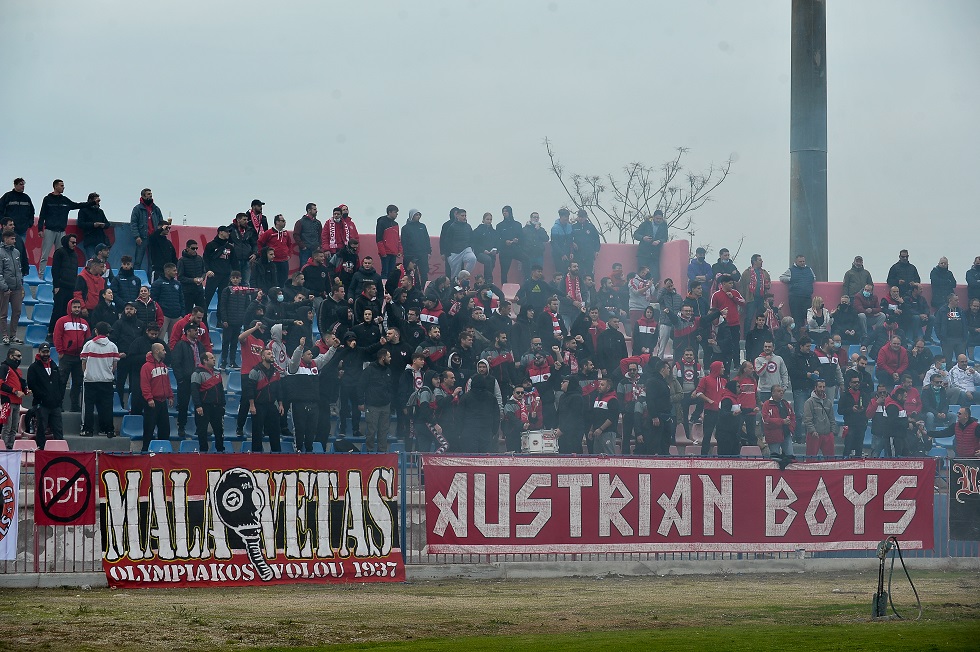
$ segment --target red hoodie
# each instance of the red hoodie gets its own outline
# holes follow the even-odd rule
[[[711,295],[710,307],[720,311],[727,308],[728,312],[726,316],[725,321],[728,326],[740,326],[739,307],[744,306],[746,302],[738,291],[733,289],[730,296],[720,289]]]
[[[58,319],[55,326],[53,335],[55,350],[62,356],[67,355],[80,356],[83,346],[89,338],[90,327],[88,321],[80,315],[76,316],[71,314],[71,306],[79,299],[74,299],[69,303],[68,314]]]
[[[720,361],[715,361],[710,366],[709,374],[699,381],[695,394],[704,394],[705,399],[704,404],[704,410],[717,411],[720,409],[720,405],[723,395],[729,394],[725,386],[727,381],[722,375],[724,368],[724,364]]]
[[[100,293],[106,288],[106,279],[101,276],[95,276],[86,269],[78,276],[85,282],[86,290],[83,297],[83,293],[80,289],[74,292],[73,298],[82,301],[83,308],[89,311],[93,310],[97,306],[100,299]]]
[[[267,247],[273,248],[274,253],[274,262],[284,262],[288,261],[293,251],[293,244],[292,237],[286,228],[281,231],[271,229],[264,232],[259,236],[258,243],[260,249]]]
[[[143,396],[146,401],[159,401],[174,398],[168,375],[168,367],[164,362],[155,360],[151,352],[146,354],[146,361],[140,371],[140,383]]]

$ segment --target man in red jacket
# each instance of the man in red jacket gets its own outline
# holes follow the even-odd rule
[[[387,205],[386,214],[377,219],[376,240],[381,261],[381,275],[386,281],[394,270],[398,258],[402,253],[402,247],[397,219],[399,210],[396,205]]]
[[[70,393],[71,399],[71,412],[81,412],[80,396],[83,379],[83,371],[81,361],[81,354],[82,348],[90,335],[90,329],[88,321],[82,315],[82,300],[73,298],[69,305],[69,313],[57,320],[54,331],[54,343],[59,355],[63,392],[67,385],[67,380],[70,375],[72,384]]]
[[[710,451],[711,439],[718,422],[722,391],[725,387],[727,380],[723,374],[724,365],[721,361],[717,360],[710,365],[709,374],[701,379],[691,397],[701,400],[704,404],[703,432],[701,444],[701,456],[707,456]]]
[[[939,438],[954,436],[954,444],[957,458],[975,458],[980,457],[980,423],[972,417],[969,407],[961,406],[958,412],[958,419],[954,424],[941,431],[930,432],[930,437]]]
[[[875,373],[879,383],[890,391],[901,382],[901,375],[907,371],[909,365],[908,352],[902,345],[902,339],[898,336],[893,336],[887,346],[881,347],[877,357]]]
[[[721,346],[720,359],[724,362],[726,371],[733,373],[738,368],[739,362],[740,322],[739,310],[746,306],[745,300],[734,287],[735,282],[733,276],[726,274],[721,274],[718,278],[719,289],[711,295],[710,307],[719,311],[724,315],[723,319],[718,328],[718,336],[717,340]]]
[[[89,312],[99,304],[100,294],[106,287],[106,279],[102,276],[105,271],[104,263],[99,258],[94,258],[87,261],[86,266],[76,280],[74,298],[82,302],[83,315],[87,317]]]
[[[782,385],[776,384],[771,387],[771,398],[763,403],[761,411],[764,437],[769,447],[770,455],[793,456],[793,432],[795,431],[797,418],[791,402],[784,400],[785,390]]]
[[[274,252],[273,261],[277,270],[277,276],[281,285],[285,285],[285,281],[289,276],[289,261],[294,249],[294,244],[290,232],[286,230],[286,219],[281,214],[274,217],[274,228],[264,232],[259,236],[258,243],[260,250],[266,247],[272,248]]]
[[[173,394],[169,379],[167,366],[163,361],[167,351],[162,343],[154,343],[140,372],[140,384],[143,397],[146,403],[144,410],[142,452],[148,451],[150,442],[153,438],[154,429],[157,431],[157,439],[169,440],[170,432],[168,408],[173,405]]]

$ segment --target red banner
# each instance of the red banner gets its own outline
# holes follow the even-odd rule
[[[37,450],[35,460],[35,499],[36,503],[35,516],[35,524],[47,526],[92,525],[96,524],[95,513],[96,491],[96,456],[95,452],[81,453]]]
[[[836,461],[793,464],[781,471],[776,463],[767,460],[529,457],[460,457],[424,456],[427,553],[624,553],[628,552],[765,551],[872,549],[885,537],[896,535],[907,549],[933,548],[934,461],[927,459]]]
[[[404,581],[404,564],[399,541],[397,497],[397,455],[170,454],[141,456],[104,454],[100,457],[99,484],[103,563],[110,587],[233,586],[296,583]]]

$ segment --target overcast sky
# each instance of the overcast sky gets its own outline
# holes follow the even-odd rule
[[[77,201],[98,190],[110,220],[126,220],[141,188],[149,185],[165,214],[199,224],[227,223],[256,196],[267,202],[266,214],[285,213],[291,226],[309,200],[318,203],[323,218],[335,204],[347,203],[361,230],[370,230],[388,203],[421,210],[434,236],[451,206],[462,206],[473,218],[511,203],[519,220],[537,210],[549,228],[566,198],[549,170],[542,139],[549,136],[568,171],[603,175],[635,160],[658,165],[684,145],[694,170],[736,155],[734,173],[697,217],[697,244],[732,247],[744,235],[740,266],[759,251],[775,273],[788,264],[790,36],[790,0],[616,2],[501,0],[392,2],[46,1],[0,0],[3,29],[1,181],[23,175],[37,207],[55,177],[66,179],[66,194]],[[828,0],[830,277],[839,280],[854,254],[863,253],[867,266],[880,281],[905,245],[924,277],[944,253],[960,282],[980,247],[963,243],[976,237],[980,134],[976,121],[980,95],[980,1]]]

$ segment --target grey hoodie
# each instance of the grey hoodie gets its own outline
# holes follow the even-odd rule
[[[832,433],[836,435],[838,428],[832,400],[829,395],[823,398],[819,398],[814,391],[804,404],[803,417],[805,430],[807,434],[816,432],[819,436]]]
[[[780,355],[773,354],[770,360],[761,355],[754,360],[754,367],[758,377],[758,390],[761,392],[771,392],[772,386],[778,384],[788,391],[791,391],[790,381],[788,371],[783,359]]]

